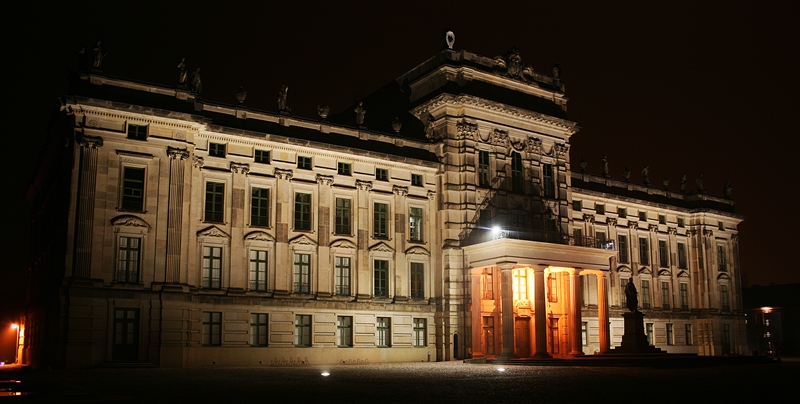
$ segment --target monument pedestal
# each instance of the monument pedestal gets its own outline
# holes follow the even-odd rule
[[[607,353],[616,354],[658,354],[667,352],[650,345],[644,331],[643,313],[636,311],[632,312],[623,313],[624,325],[624,334],[622,338],[621,346],[612,349]]]

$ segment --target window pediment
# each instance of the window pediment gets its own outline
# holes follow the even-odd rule
[[[149,231],[150,227],[148,223],[142,219],[136,216],[130,215],[121,215],[113,218],[110,221],[113,226],[121,226],[142,227]]]
[[[632,271],[629,267],[625,266],[621,266],[617,268],[617,272],[624,273],[632,273]]]
[[[331,248],[354,249],[358,247],[352,242],[348,240],[342,239],[337,239],[339,240],[334,240],[330,245]]]
[[[688,278],[690,277],[688,272],[686,271],[682,271],[678,273],[678,278]]]
[[[661,270],[658,274],[659,276],[664,277],[670,277],[671,275],[670,271],[666,270]]]
[[[309,245],[316,246],[317,242],[311,239],[306,235],[302,234],[290,240],[289,239],[289,244],[292,245]]]
[[[652,275],[652,273],[650,269],[646,267],[642,267],[638,272],[640,274]]]
[[[369,248],[370,251],[385,252],[394,252],[394,249],[384,242],[379,242]]]
[[[724,280],[728,281],[730,280],[730,276],[724,273],[723,273],[718,276],[717,275],[717,280]]]
[[[249,233],[244,236],[244,240],[259,241],[270,242],[274,242],[275,240],[273,236],[265,232],[261,231],[254,231]]]
[[[409,248],[405,251],[405,254],[412,255],[422,255],[429,256],[430,252],[426,249],[422,247],[416,246]]]
[[[215,226],[210,226],[197,232],[197,237],[211,237],[230,238],[230,235]]]

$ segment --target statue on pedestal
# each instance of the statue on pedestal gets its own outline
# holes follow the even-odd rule
[[[608,177],[609,175],[609,169],[607,156],[604,156],[602,160],[603,174],[604,177]]]
[[[181,59],[178,66],[177,65],[178,73],[178,84],[184,87],[187,83],[188,77],[188,72],[187,67],[185,63],[185,58],[181,58]]]
[[[354,110],[356,114],[356,124],[360,126],[364,124],[366,110],[363,106],[363,102],[359,102],[358,106],[354,109]]]
[[[680,179],[680,191],[681,193],[685,193],[686,191],[687,175],[685,174],[684,173]]]
[[[633,278],[629,278],[626,287],[625,286],[626,304],[627,308],[632,312],[638,312],[638,293],[633,282]]]
[[[646,166],[642,171],[643,184],[647,186],[650,186],[649,175],[649,166]]]

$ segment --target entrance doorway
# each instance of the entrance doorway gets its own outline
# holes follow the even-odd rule
[[[530,318],[515,318],[515,331],[514,335],[515,345],[515,355],[521,358],[526,358],[530,357]]]
[[[139,309],[125,308],[118,308],[114,310],[113,333],[112,360],[119,361],[134,361],[138,359],[139,314]]]

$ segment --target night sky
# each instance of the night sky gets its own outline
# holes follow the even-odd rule
[[[641,181],[640,170],[649,165],[651,182],[658,185],[666,175],[676,191],[682,174],[687,174],[691,190],[698,175],[703,173],[706,191],[720,197],[726,180],[732,183],[736,212],[747,216],[739,228],[741,261],[747,284],[800,282],[797,260],[789,260],[789,250],[798,246],[798,213],[790,210],[797,201],[796,171],[800,134],[790,111],[797,111],[800,34],[797,23],[800,9],[797,2],[604,2],[590,6],[559,2],[467,2],[405,1],[388,6],[380,2],[288,2],[281,6],[259,1],[128,2],[126,7],[107,1],[76,2],[16,2],[6,10],[3,28],[6,40],[4,105],[7,181],[4,206],[9,217],[1,246],[4,259],[0,269],[0,314],[22,310],[28,253],[29,210],[23,198],[58,96],[66,92],[68,71],[76,67],[76,52],[101,40],[107,54],[102,68],[106,74],[168,85],[176,85],[178,61],[185,56],[190,70],[201,67],[205,99],[232,104],[240,84],[248,91],[247,107],[276,111],[277,90],[284,84],[289,86],[289,103],[294,115],[316,119],[316,105],[326,102],[335,114],[439,52],[443,31],[450,29],[456,33],[455,47],[493,58],[517,45],[524,63],[549,76],[553,63],[560,62],[569,103],[567,114],[583,128],[570,140],[573,168],[584,156],[590,173],[601,174],[601,159],[607,154],[612,177],[621,178],[625,165],[632,171],[631,180]]]

